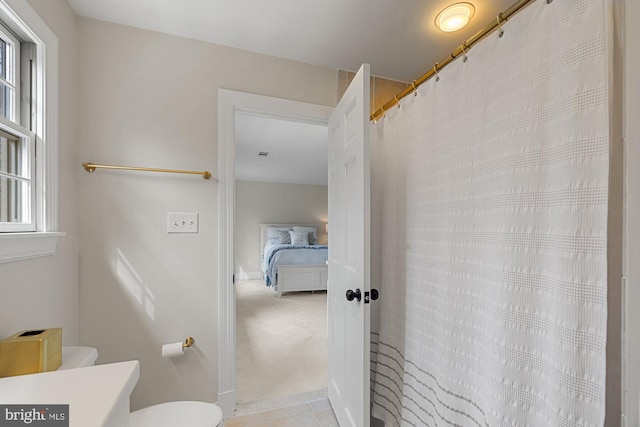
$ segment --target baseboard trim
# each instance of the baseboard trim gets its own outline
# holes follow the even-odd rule
[[[218,406],[222,409],[223,413],[223,418],[226,419],[232,418],[234,415],[236,407],[236,399],[234,389],[229,391],[218,394]]]
[[[236,272],[235,275],[236,280],[258,280],[263,278],[263,274],[260,272]]]

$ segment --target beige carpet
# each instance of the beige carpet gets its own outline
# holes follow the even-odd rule
[[[304,292],[288,293],[277,299],[274,291],[266,287],[263,280],[249,280],[236,282],[237,392],[237,404],[252,402],[320,390],[327,387],[327,321],[326,292]]]

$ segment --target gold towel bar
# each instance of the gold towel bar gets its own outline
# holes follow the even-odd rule
[[[140,167],[124,166],[108,165],[96,164],[85,162],[82,165],[86,171],[90,172],[94,172],[98,168],[112,169],[129,170],[141,171],[158,172],[173,173],[190,174],[201,175],[205,179],[210,179],[212,175],[209,171],[198,171],[178,170],[168,169],[152,168]]]
[[[194,338],[189,336],[189,337],[186,338],[182,346],[184,348],[188,348],[192,346],[195,342],[195,340]]]

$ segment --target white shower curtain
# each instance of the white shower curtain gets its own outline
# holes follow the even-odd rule
[[[372,286],[381,290],[372,331],[372,389],[373,415],[385,421],[386,426],[601,426],[604,420],[607,271],[607,234],[609,127],[610,2],[606,0],[538,0],[504,24],[503,38],[496,31],[471,49],[466,62],[460,57],[419,89],[417,96],[409,95],[372,129]]]

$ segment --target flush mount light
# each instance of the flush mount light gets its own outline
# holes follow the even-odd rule
[[[449,6],[441,11],[437,16],[435,20],[435,25],[441,30],[445,32],[451,32],[456,31],[466,26],[475,13],[475,9],[472,4],[464,2],[465,3],[457,3]]]

